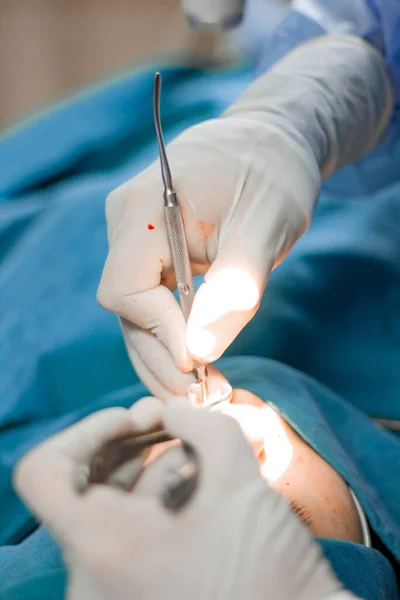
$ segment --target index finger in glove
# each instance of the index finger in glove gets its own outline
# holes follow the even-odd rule
[[[183,371],[188,371],[192,369],[193,363],[186,346],[185,337],[186,323],[178,302],[170,290],[162,285],[158,285],[154,288],[139,292],[134,291],[137,282],[131,288],[132,292],[125,294],[120,290],[119,283],[113,280],[130,276],[114,262],[113,248],[108,258],[98,293],[98,301],[106,309],[116,313],[126,321],[133,324],[142,330],[154,334],[160,343],[168,349],[178,367]],[[143,269],[153,269],[156,265],[144,264]],[[129,330],[123,322],[123,330]],[[117,273],[113,273],[112,269],[118,269]],[[140,352],[140,347],[133,347]],[[158,365],[154,364],[153,369]]]
[[[147,330],[136,326],[129,322],[125,319],[121,319],[122,330],[129,357],[137,374],[148,390],[155,396],[163,400],[167,400],[172,395],[184,395],[188,387],[194,380],[194,373],[183,373],[178,367],[171,352],[166,345],[159,340],[156,335]],[[175,343],[178,336],[179,335],[175,335]]]
[[[78,465],[87,464],[92,456],[98,452],[107,442],[131,433],[147,430],[160,420],[162,403],[154,398],[147,398],[137,403],[136,411],[119,408],[114,408],[101,411],[90,416],[41,444],[30,452],[18,463],[14,473],[14,485],[16,490],[32,509],[38,517],[56,531],[60,531],[63,527],[76,512],[78,502],[82,499],[74,488],[74,474]]]

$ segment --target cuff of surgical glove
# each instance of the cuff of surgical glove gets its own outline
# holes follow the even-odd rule
[[[375,79],[375,93],[381,98],[381,105],[376,118],[374,129],[374,135],[371,136],[369,143],[364,146],[364,155],[369,153],[383,135],[389,123],[393,113],[395,98],[392,81],[383,56],[374,46],[365,40],[355,35],[347,34],[340,35],[332,34],[326,34],[307,41],[303,45],[304,49],[310,52],[315,53],[323,52],[330,49],[334,52],[340,49],[348,49],[350,60],[352,51],[357,48],[370,57],[374,64],[376,73]],[[335,164],[329,170],[329,165],[324,165],[323,171],[332,172],[338,168]],[[349,162],[345,156],[343,162]]]
[[[324,35],[299,45],[250,86],[242,96],[224,114],[229,117],[245,116],[258,123],[259,128],[265,123],[278,129],[315,160],[324,178],[346,163],[362,157],[376,144],[386,128],[393,110],[393,92],[388,72],[383,56],[367,42],[351,35]]]
[[[279,197],[288,199],[293,207],[293,212],[287,213],[286,206],[282,205],[282,209],[285,213],[285,220],[289,219],[294,223],[299,222],[299,212],[308,224],[318,198],[321,184],[321,176],[318,164],[314,155],[305,143],[301,144],[301,139],[287,134],[279,119],[275,119],[272,114],[270,118],[263,120],[258,120],[256,112],[246,111],[241,110],[232,114],[228,112],[222,117],[246,139],[254,139],[254,153],[258,156],[263,168],[267,169],[279,183]],[[294,210],[297,206],[298,211]]]

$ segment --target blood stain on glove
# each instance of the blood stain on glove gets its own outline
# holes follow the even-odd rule
[[[196,228],[197,231],[203,231],[205,238],[208,239],[212,234],[215,228],[215,224],[212,224],[205,221],[199,220],[197,225]]]
[[[154,224],[153,226],[150,222],[147,226],[148,230],[152,231],[153,230],[155,229]]]

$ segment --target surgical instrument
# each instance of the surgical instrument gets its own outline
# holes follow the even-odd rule
[[[141,434],[132,433],[115,438],[102,446],[91,458],[88,463],[79,465],[74,474],[74,487],[78,494],[85,494],[91,485],[111,483],[110,477],[123,465],[141,457],[136,473],[131,471],[128,481],[114,482],[110,484],[130,492],[135,486],[145,467],[146,451],[151,447],[157,444],[176,441],[180,440],[171,436],[165,429],[158,428]],[[164,486],[161,499],[165,507],[174,510],[178,510],[187,503],[196,489],[199,469],[195,453],[187,444],[182,443],[182,447],[187,460],[186,464],[172,474]],[[200,406],[197,410],[210,410],[224,403],[229,403],[232,396],[232,387],[226,383],[221,386],[221,394],[204,405]],[[188,398],[193,404],[196,393],[195,387],[199,384],[192,384],[187,391]]]
[[[173,187],[172,177],[166,153],[161,126],[160,105],[161,77],[160,73],[156,73],[154,80],[153,93],[153,113],[161,166],[161,171],[164,188],[164,210],[168,236],[176,278],[178,294],[181,308],[186,321],[189,317],[195,294],[182,213],[178,201],[177,195]],[[207,365],[194,361],[194,372],[201,389],[202,405],[207,401]]]
[[[111,441],[99,449],[87,465],[80,465],[76,471],[74,482],[76,491],[81,495],[85,494],[93,484],[104,484],[113,472],[128,462],[140,458],[144,451],[157,444],[179,440],[170,436],[166,430],[160,429],[148,433],[133,435],[126,435]],[[183,507],[190,499],[197,486],[198,468],[194,452],[187,444],[183,443],[182,447],[187,462],[175,473],[171,473],[164,486],[161,499],[164,506],[172,510],[177,510]],[[126,491],[132,490],[142,474],[145,467],[143,458],[135,473],[131,473],[128,482],[113,485]]]

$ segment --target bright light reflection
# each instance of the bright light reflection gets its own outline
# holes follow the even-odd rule
[[[205,358],[212,356],[217,344],[218,329],[229,331],[230,327],[236,329],[238,323],[229,324],[230,314],[236,312],[246,312],[255,308],[259,301],[260,293],[255,281],[246,271],[238,268],[231,268],[220,272],[200,287],[195,297],[193,308],[189,319],[186,334],[186,340],[187,346],[192,355]],[[233,335],[237,334],[236,330]]]
[[[210,356],[215,347],[216,337],[214,333],[205,329],[194,327],[188,327],[186,334],[186,343],[188,348],[194,355],[204,357]]]
[[[264,432],[264,449],[266,457],[264,463],[261,467],[261,472],[268,482],[272,483],[278,480],[285,472],[288,468],[293,457],[293,447],[290,441],[280,418],[272,408],[266,406],[260,410],[260,418]]]
[[[246,272],[241,269],[232,268],[218,273],[200,287],[196,295],[192,313],[190,317],[189,325],[196,329],[205,328],[225,316],[232,311],[244,311],[253,309],[257,305],[260,296],[258,288],[253,278]]]
[[[217,314],[224,314],[229,310],[249,310],[254,308],[257,304],[259,300],[259,290],[253,278],[245,271],[239,268],[230,268],[220,272],[211,279],[206,285],[218,292],[216,298]]]

